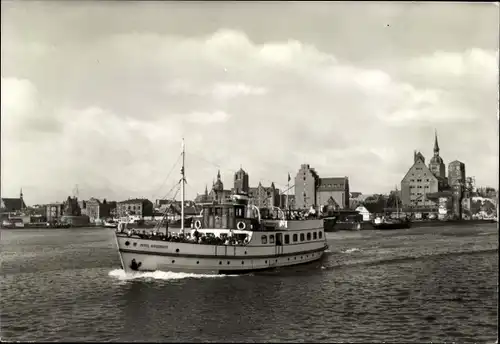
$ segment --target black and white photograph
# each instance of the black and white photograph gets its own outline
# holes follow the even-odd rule
[[[345,343],[498,343],[499,81],[500,12],[499,2],[190,1],[1,0],[0,340],[4,342]]]

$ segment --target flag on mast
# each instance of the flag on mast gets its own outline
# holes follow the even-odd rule
[[[288,173],[288,182],[290,182],[291,178],[290,173]]]

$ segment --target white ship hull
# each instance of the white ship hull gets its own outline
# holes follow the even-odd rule
[[[120,253],[125,272],[129,273],[138,271],[130,267],[134,258],[140,264],[139,271],[162,271],[183,272],[205,274],[217,274],[246,273],[274,268],[303,264],[319,260],[324,255],[324,250],[305,254],[297,254],[285,257],[276,256],[257,259],[223,257],[205,258],[169,256],[149,255],[127,252]]]
[[[282,231],[248,232],[251,236],[250,242],[245,245],[214,245],[168,241],[155,239],[142,239],[134,235],[128,236],[124,233],[116,233],[116,239],[123,268],[126,272],[143,271],[168,271],[210,274],[225,273],[242,273],[303,264],[319,260],[328,248],[322,226],[308,227],[310,228]],[[280,244],[276,244],[275,239],[280,235]],[[311,221],[301,221],[303,225]],[[206,228],[205,231],[215,231]]]

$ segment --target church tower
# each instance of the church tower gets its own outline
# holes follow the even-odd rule
[[[430,171],[435,175],[438,179],[443,180],[446,178],[446,168],[442,158],[441,158],[439,153],[440,149],[438,143],[437,130],[435,133],[434,154],[430,161],[429,166]]]
[[[24,204],[23,195],[22,187],[20,190],[20,202],[21,206],[20,204],[21,212],[24,208]]]
[[[235,173],[234,178],[234,192],[237,194],[244,193],[248,194],[249,192],[249,176],[240,166],[240,169]]]
[[[213,187],[214,191],[223,191],[224,187],[223,188],[223,183],[221,179],[221,177],[220,170],[218,170],[217,178],[216,182],[215,182]]]

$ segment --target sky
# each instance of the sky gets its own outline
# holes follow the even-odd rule
[[[241,167],[249,173],[250,185],[286,187],[288,173],[294,178],[301,164],[308,163],[323,177],[349,176],[350,190],[365,193],[387,193],[399,183],[413,163],[413,150],[420,150],[430,161],[436,129],[445,165],[456,159],[466,163],[466,175],[475,177],[477,185],[498,185],[498,81],[499,3],[247,2],[185,2],[1,1],[1,197],[16,197],[22,187],[26,204],[62,201],[78,187],[79,198],[105,198],[119,201],[134,197],[173,198],[180,175],[181,140],[185,137],[186,196],[191,199],[211,186],[219,167],[226,190],[233,186],[233,173]]]

